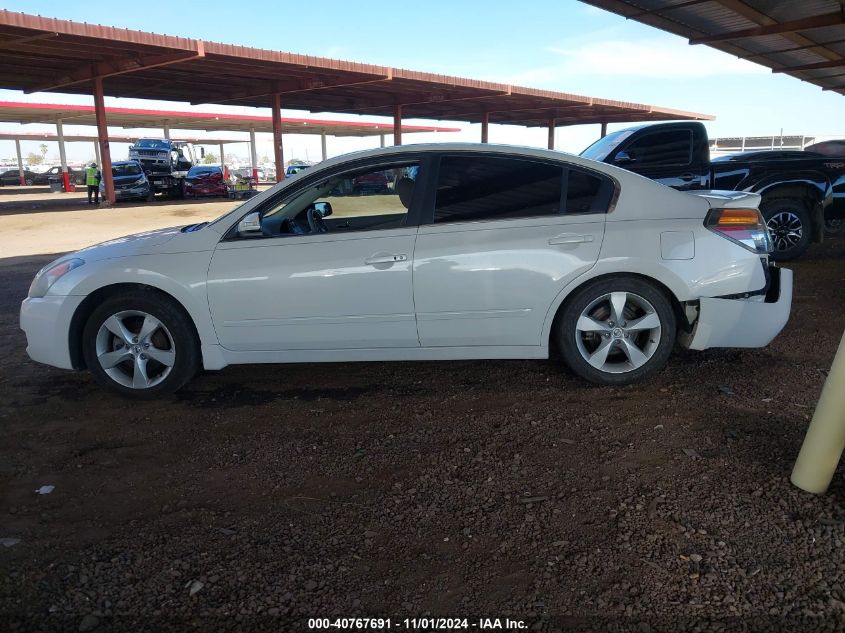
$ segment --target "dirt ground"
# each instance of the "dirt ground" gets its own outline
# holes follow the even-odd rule
[[[845,485],[840,470],[829,493],[819,498],[799,491],[787,479],[845,324],[845,238],[814,246],[793,268],[797,274],[793,315],[784,333],[764,350],[675,353],[665,371],[648,383],[617,389],[588,386],[551,361],[241,366],[199,376],[173,399],[133,403],[100,389],[87,375],[38,366],[27,359],[16,313],[32,276],[48,258],[3,256],[0,278],[0,540],[0,571],[0,629],[11,631],[308,630],[307,617],[392,617],[391,630],[408,628],[404,618],[431,616],[468,618],[467,629],[477,629],[480,617],[520,620],[537,630],[622,631],[842,630],[845,622]],[[34,492],[43,485],[56,486],[49,495]]]
[[[171,200],[159,195],[154,203],[135,201],[118,202],[113,207],[89,205],[85,192],[54,194],[46,188],[28,187],[3,187],[0,193],[0,267],[4,259],[48,253],[62,253],[126,235],[164,227],[213,220],[241,202],[224,198],[209,198],[185,200]]]

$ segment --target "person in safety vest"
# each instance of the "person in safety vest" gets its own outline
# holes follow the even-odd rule
[[[99,204],[99,186],[101,178],[101,174],[97,167],[96,163],[92,162],[86,169],[86,180],[88,195],[88,204]],[[94,197],[92,202],[92,192]]]

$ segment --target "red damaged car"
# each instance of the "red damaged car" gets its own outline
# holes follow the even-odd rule
[[[205,164],[191,167],[187,174],[185,181],[185,190],[184,192],[186,197],[208,196],[225,196],[228,194],[227,185],[230,181],[230,176],[229,171],[226,165],[214,164]]]

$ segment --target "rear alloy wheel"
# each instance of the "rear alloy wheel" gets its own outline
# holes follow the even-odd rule
[[[638,278],[620,277],[595,282],[578,291],[568,301],[558,325],[558,340],[563,358],[574,372],[589,381],[601,384],[626,384],[638,381],[654,373],[664,366],[672,350],[676,332],[675,316],[669,301],[661,291],[648,282]]]
[[[765,220],[774,248],[770,258],[776,261],[789,261],[798,257],[806,251],[812,240],[812,227],[810,215],[806,207],[801,201],[792,199],[772,199],[764,202],[761,206],[761,211]]]
[[[125,395],[141,398],[149,398],[173,392],[185,384],[196,372],[199,362],[199,347],[191,323],[183,310],[165,297],[147,292],[139,291],[111,298],[96,309],[87,322],[83,334],[83,352],[87,367],[99,381]]]

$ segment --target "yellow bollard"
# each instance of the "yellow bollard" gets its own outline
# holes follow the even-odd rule
[[[845,335],[844,333],[832,365],[791,475],[792,483],[805,491],[821,495],[827,490],[845,448]]]

